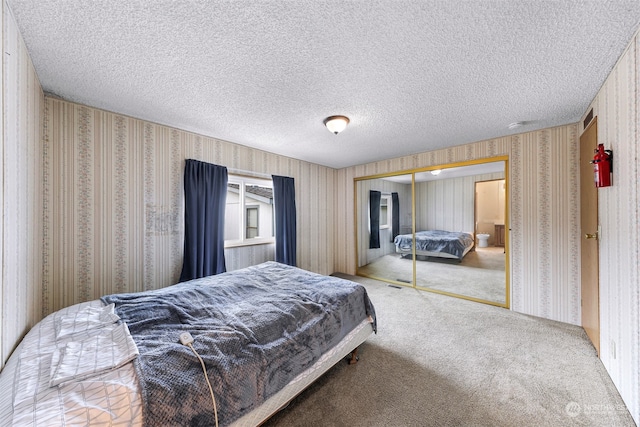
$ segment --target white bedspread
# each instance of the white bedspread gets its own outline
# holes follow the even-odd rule
[[[105,314],[103,304],[98,300],[68,307],[45,318],[28,333],[0,375],[0,420],[7,425],[18,426],[129,426],[142,424],[141,406],[136,379],[132,363],[125,363],[138,353],[124,324],[117,325],[108,313],[100,322],[95,320]],[[59,369],[61,384],[52,386],[52,361],[64,362]],[[88,323],[71,321],[83,310],[87,313],[93,313]],[[66,331],[60,338],[56,339],[56,325],[60,331],[60,325],[65,325]],[[80,354],[69,350],[81,348]],[[65,362],[66,355],[71,355]]]
[[[118,368],[133,360],[139,353],[126,324],[122,323],[99,328],[96,334],[87,338],[77,339],[66,343],[64,347],[57,347],[52,356],[49,386],[55,386],[81,380]]]

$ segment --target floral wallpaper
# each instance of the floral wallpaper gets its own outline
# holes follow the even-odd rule
[[[230,172],[254,173],[262,176],[274,174],[290,176],[295,180],[298,211],[298,266],[323,274],[333,274],[333,203],[333,169],[296,160],[227,142],[65,101],[48,96],[44,100],[44,207],[43,312],[48,313],[71,304],[118,292],[132,292],[169,286],[177,281],[182,267],[183,239],[183,175],[185,158],[193,158],[227,166]],[[273,244],[225,249],[227,269],[232,270],[275,258]]]
[[[640,152],[640,109],[638,93],[640,82],[640,36],[636,34],[594,100],[588,111],[592,108],[598,122],[598,142],[614,152],[612,187],[598,189],[598,221],[600,226],[599,253],[600,318],[600,358],[611,376],[636,423],[640,426],[640,163],[639,158]]]

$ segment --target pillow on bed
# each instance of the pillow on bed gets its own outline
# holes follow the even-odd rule
[[[101,328],[95,335],[80,341],[70,341],[63,347],[57,349],[53,352],[51,362],[51,369],[49,385],[54,386],[72,381],[79,381],[120,367],[137,357],[139,353],[126,324],[122,323],[113,327]]]
[[[102,328],[117,322],[120,318],[114,311],[114,303],[103,307],[95,307],[89,306],[75,313],[57,318],[54,323],[55,334],[57,339],[72,335],[76,333],[98,328]]]

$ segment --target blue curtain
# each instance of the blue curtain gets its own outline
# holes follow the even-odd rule
[[[380,223],[379,225],[380,217],[380,210],[381,192],[374,190],[370,190],[369,195],[369,205],[370,227],[370,237],[369,248],[371,249],[380,248],[380,240],[379,233]]]
[[[228,178],[226,167],[211,164],[187,158],[185,166],[184,179],[185,201],[185,228],[184,259],[180,282],[226,272],[224,253],[224,221]]]
[[[399,204],[399,194],[396,192],[392,192],[392,225],[391,242],[394,242],[395,237],[399,234],[400,224],[399,226],[400,221]]]
[[[293,266],[296,266],[296,219],[295,190],[294,179],[290,177],[272,175],[272,179],[274,192],[275,218],[276,240],[275,251],[276,249],[275,260],[278,262]]]

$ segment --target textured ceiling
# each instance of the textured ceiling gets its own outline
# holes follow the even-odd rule
[[[266,0],[241,1],[131,0],[8,0],[45,91],[61,98],[311,162],[338,168],[578,121],[640,24],[640,1],[511,0],[378,1]],[[334,136],[323,125],[323,119],[334,114],[347,115],[352,121],[345,131]],[[517,120],[526,124],[513,131],[506,127]]]

